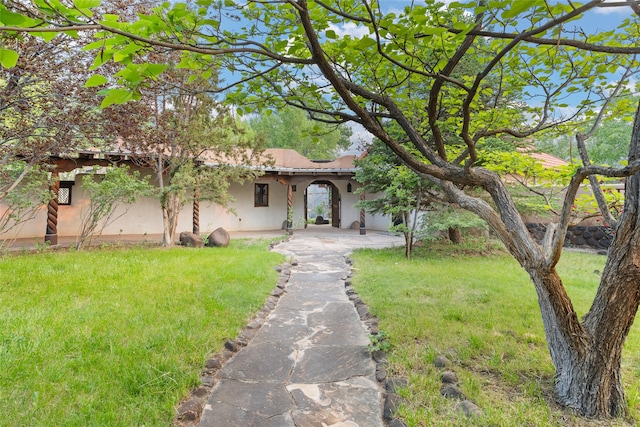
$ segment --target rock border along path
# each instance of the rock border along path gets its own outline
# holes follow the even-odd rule
[[[389,247],[403,244],[402,239],[383,233],[373,233],[363,236],[341,232],[317,235],[298,231],[289,241],[276,245],[274,250],[293,259],[288,282],[275,307],[250,342],[219,368],[214,377],[215,384],[208,397],[199,423],[201,427],[231,426],[238,427],[380,427],[384,425],[382,418],[382,403],[383,391],[376,379],[376,366],[368,350],[368,334],[353,304],[345,293],[345,282],[350,274],[350,266],[346,258],[353,249],[363,247]]]

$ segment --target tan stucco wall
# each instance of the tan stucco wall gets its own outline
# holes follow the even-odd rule
[[[207,233],[219,227],[232,231],[280,230],[287,217],[287,186],[263,176],[255,182],[269,184],[269,207],[254,207],[254,182],[249,182],[242,185],[237,183],[231,184],[230,189],[236,200],[230,205],[235,214],[214,203],[200,202],[200,233]],[[122,205],[117,208],[113,217],[117,219],[103,229],[102,235],[134,235],[161,234],[163,229],[161,210],[157,199],[149,197],[141,199],[134,205]],[[77,236],[80,231],[80,219],[88,204],[87,196],[81,185],[81,175],[77,175],[72,191],[72,204],[68,206],[59,206],[58,217],[58,236]],[[340,191],[341,201],[341,228],[349,228],[352,223],[360,220],[360,211],[352,207],[361,198],[357,194],[347,192],[348,179],[329,179]],[[42,206],[37,216],[32,220],[4,235],[0,235],[0,239],[28,238],[41,239],[46,232],[46,206]],[[314,180],[296,183],[297,191],[293,193],[293,229],[304,228],[304,191]],[[177,232],[192,230],[192,203],[185,205],[179,217]],[[366,215],[366,228],[374,230],[387,230],[390,222],[388,217]],[[352,180],[352,188],[355,190],[357,184]],[[4,208],[0,203],[0,213]],[[119,216],[126,211],[125,215]]]

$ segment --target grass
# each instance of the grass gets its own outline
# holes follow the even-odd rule
[[[277,281],[277,274],[272,267],[283,261],[281,256],[267,251],[267,242],[234,241],[229,248],[186,249],[135,248],[43,253],[3,257],[0,264],[0,426],[142,426],[166,426],[172,423],[177,405],[199,381],[199,374],[209,354],[220,350],[225,340],[235,337],[251,315],[260,308]]]
[[[409,379],[408,386],[400,391],[405,400],[398,413],[408,426],[572,426],[595,425],[638,425],[632,420],[616,420],[605,423],[591,423],[560,409],[553,402],[552,388],[554,371],[548,353],[535,291],[527,275],[511,257],[492,246],[434,246],[417,248],[413,260],[404,259],[402,249],[356,251],[353,256],[356,273],[353,281],[356,290],[380,321],[380,328],[387,333],[392,346],[389,352],[390,375]],[[586,312],[595,292],[606,257],[585,253],[568,252],[563,255],[559,269],[580,316]],[[481,419],[469,420],[454,409],[456,403],[440,395],[440,372],[432,365],[436,355],[444,355],[450,359],[460,380],[460,387],[467,397],[482,408],[485,415]],[[623,356],[623,372],[630,414],[635,420],[640,419],[640,333],[638,325],[633,325]]]

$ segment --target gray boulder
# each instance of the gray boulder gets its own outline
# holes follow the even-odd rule
[[[230,242],[230,236],[228,232],[223,228],[219,227],[210,234],[207,239],[207,246],[212,247],[227,247]]]
[[[195,247],[199,248],[204,246],[204,243],[201,237],[194,233],[185,231],[180,233],[180,245],[190,247]]]

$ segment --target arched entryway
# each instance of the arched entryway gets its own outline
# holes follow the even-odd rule
[[[305,190],[304,197],[304,202],[305,206],[304,210],[306,223],[308,224],[310,219],[314,219],[321,217],[329,223],[333,227],[340,228],[341,224],[341,200],[339,190],[332,182],[320,180],[312,182]]]

